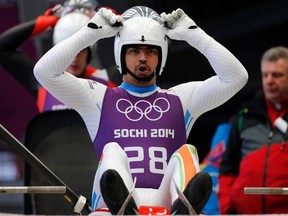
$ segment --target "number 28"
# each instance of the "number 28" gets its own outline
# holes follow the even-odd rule
[[[165,148],[161,147],[149,147],[148,151],[149,159],[149,168],[151,173],[160,174],[164,174],[165,170],[167,166],[167,151]],[[134,147],[126,147],[124,148],[125,152],[136,152],[136,156],[130,157],[129,156],[129,160],[130,164],[134,162],[139,162],[144,161],[144,149],[141,147],[136,146]],[[144,173],[144,168],[131,168],[131,173]],[[156,163],[160,163],[162,164],[161,168],[156,168]],[[156,152],[160,152],[161,153],[160,155],[162,156],[156,156]]]

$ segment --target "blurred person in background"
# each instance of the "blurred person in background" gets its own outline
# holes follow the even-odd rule
[[[264,52],[261,60],[262,90],[258,93],[252,101],[248,101],[243,104],[237,116],[231,117],[232,128],[220,166],[219,185],[219,190],[218,194],[221,214],[280,214],[288,213],[288,196],[278,195],[258,195],[244,194],[244,187],[287,187],[288,177],[287,167],[288,161],[288,135],[287,131],[288,111],[288,48],[281,46],[271,48]]]
[[[41,15],[34,20],[23,23],[9,29],[0,35],[0,63],[6,71],[29,90],[37,99],[37,105],[40,112],[51,110],[65,109],[65,106],[51,95],[42,87],[40,87],[33,74],[33,68],[36,63],[24,53],[19,51],[18,48],[28,39],[39,35],[46,32],[48,30],[53,30],[53,43],[54,45],[72,35],[83,27],[88,22],[98,9],[102,7],[96,0],[82,0],[78,1],[72,0],[68,0],[62,5],[64,6],[58,4],[52,8],[50,8],[42,15]],[[75,58],[67,69],[68,72],[78,77],[92,79],[110,86],[116,86],[116,84],[110,80],[109,76],[114,76],[115,71],[112,66],[109,71],[105,69],[97,69],[88,64],[96,54],[96,49],[97,45],[94,44],[82,50]]]
[[[4,70],[28,90],[33,95],[34,101],[37,106],[33,112],[29,110],[33,114],[41,113],[47,111],[52,111],[70,109],[51,95],[46,89],[40,86],[33,74],[33,69],[36,62],[25,53],[19,49],[27,40],[41,35],[49,31],[53,32],[53,45],[54,45],[72,35],[88,23],[88,22],[98,9],[102,7],[96,0],[67,0],[62,5],[58,4],[53,7],[46,10],[44,14],[39,16],[35,19],[15,26],[0,34],[0,63]],[[97,45],[94,44],[80,51],[68,67],[66,71],[78,77],[89,79],[102,83],[111,87],[115,87],[117,80],[121,77],[117,71],[116,67],[112,67],[105,69],[99,69],[90,65],[91,61],[97,56]],[[3,101],[5,105],[0,113],[0,119],[3,119],[2,125],[12,125],[12,129],[9,128],[19,140],[24,141],[25,133],[25,126],[23,132],[23,126],[29,123],[25,123],[26,119],[18,118],[16,124],[9,115],[13,115],[12,111],[7,112],[6,107],[9,107],[9,101]],[[22,160],[17,155],[17,166],[19,170],[19,177],[23,176]],[[109,79],[113,76],[114,83]],[[1,85],[4,86],[3,82]]]

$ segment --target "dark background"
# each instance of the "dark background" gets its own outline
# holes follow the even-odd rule
[[[159,13],[164,11],[168,13],[177,8],[181,8],[207,33],[230,50],[242,63],[246,68],[249,74],[249,80],[246,86],[230,100],[223,105],[202,115],[196,122],[187,142],[196,145],[201,161],[209,150],[211,139],[218,123],[227,121],[231,115],[235,114],[241,102],[251,98],[256,91],[261,87],[259,62],[262,54],[265,50],[273,46],[282,45],[287,46],[288,0],[212,0],[203,0],[199,1],[187,0],[180,0],[176,1],[166,0],[98,0],[101,5],[114,8],[118,13],[122,13],[127,9],[136,5],[144,5],[152,8]],[[166,88],[183,82],[203,80],[214,74],[206,58],[185,42],[171,41],[166,68],[158,82],[159,86]],[[18,137],[23,136],[22,132],[33,115],[35,107],[29,102],[31,98],[26,91],[0,68],[0,102],[2,100],[0,122]],[[49,6],[62,1],[27,0],[9,1],[0,0],[0,27],[2,31],[18,23],[33,19],[44,12]],[[28,41],[21,49],[36,60],[51,47],[51,35],[47,34],[37,37]],[[98,48],[99,60],[96,64],[102,67],[114,66],[113,45],[113,38],[99,41]],[[18,120],[21,126],[15,126]],[[20,107],[18,97],[22,102]]]

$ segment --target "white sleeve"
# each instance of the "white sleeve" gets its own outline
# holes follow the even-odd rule
[[[88,29],[82,30],[65,40],[56,45],[45,54],[37,63],[34,68],[34,74],[39,83],[43,86],[55,97],[60,101],[80,113],[86,125],[92,141],[93,141],[97,133],[101,113],[99,107],[101,107],[105,91],[107,87],[101,84],[76,77],[67,72],[63,72],[70,64],[78,53],[85,48],[91,43],[87,38],[87,33]]]
[[[184,114],[186,116],[188,111],[191,119],[186,127],[188,128],[187,133],[189,133],[196,119],[202,114],[223,104],[236,94],[246,83],[248,79],[248,74],[245,68],[233,54],[219,43],[209,36],[198,27],[197,29],[193,29],[199,35],[195,36],[195,32],[193,38],[188,36],[187,42],[203,54],[208,60],[214,70],[216,75],[209,78],[204,81],[196,82],[190,82],[173,87],[172,90],[179,96],[183,106]],[[188,71],[189,74],[197,73],[197,71]]]

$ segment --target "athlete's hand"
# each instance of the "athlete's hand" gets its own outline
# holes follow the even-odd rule
[[[122,17],[119,15],[114,14],[112,11],[106,8],[100,8],[99,10],[93,17],[88,24],[87,27],[96,31],[97,33],[97,37],[100,38],[98,39],[111,37],[115,35],[119,32],[120,28],[122,25]]]
[[[42,33],[48,29],[50,29],[54,27],[58,21],[60,17],[61,12],[63,9],[63,8],[60,4],[56,4],[55,6],[46,10],[43,15],[38,16],[36,20],[34,25],[33,30],[30,35],[30,37],[33,37]]]
[[[186,34],[182,34],[187,32],[187,30],[197,28],[197,26],[193,20],[187,15],[185,13],[182,9],[178,8],[178,9],[171,12],[172,13],[166,14],[165,12],[161,14],[161,17],[167,29],[166,33],[171,39],[180,40],[184,40],[183,35],[187,35]]]

